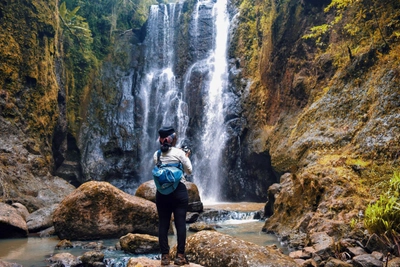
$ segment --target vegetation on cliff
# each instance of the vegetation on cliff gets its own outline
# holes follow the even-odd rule
[[[347,227],[337,228],[336,221],[354,222],[353,226],[365,227],[358,212],[365,212],[368,203],[374,203],[388,188],[388,182],[399,169],[399,144],[400,140],[398,112],[399,51],[400,5],[399,1],[353,0],[313,1],[268,1],[244,0],[237,3],[240,12],[236,34],[230,53],[243,69],[242,76],[252,82],[248,97],[242,100],[251,133],[246,135],[248,142],[254,143],[257,151],[268,151],[271,155],[273,168],[280,172],[291,172],[292,176],[287,181],[287,188],[279,193],[275,214],[266,222],[266,228],[282,234],[293,229],[307,232],[320,230],[332,227],[335,236],[346,236],[351,232]]]
[[[109,0],[101,3],[85,0],[67,0],[64,2],[60,3],[60,14],[63,30],[62,36],[64,61],[66,65],[67,92],[68,102],[67,114],[69,131],[72,135],[77,136],[90,96],[90,88],[94,86],[94,78],[99,75],[98,72],[102,61],[111,54],[115,36],[129,30],[141,28],[147,19],[149,5],[156,3],[152,0],[135,1],[127,0],[123,1],[117,0]]]

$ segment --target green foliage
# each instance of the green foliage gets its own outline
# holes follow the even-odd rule
[[[91,45],[93,41],[90,30],[88,24],[83,17],[76,14],[80,8],[79,6],[70,11],[66,7],[66,3],[64,2],[60,5],[59,12],[60,16],[63,23],[63,27],[69,31],[73,36],[77,38],[80,46],[84,49],[90,49],[90,45]]]
[[[329,12],[330,9],[335,8],[340,11],[342,11],[350,5],[353,4],[354,0],[332,0],[332,2],[326,7],[324,11],[327,12]]]
[[[325,34],[330,30],[331,26],[332,25],[326,24],[322,24],[324,25],[315,26],[311,28],[311,33],[303,36],[302,38],[305,39],[311,39],[315,38],[317,44],[321,43],[321,39],[324,34]]]
[[[78,6],[80,7],[78,11],[79,15],[85,18],[90,27],[93,38],[92,49],[97,58],[101,60],[107,55],[109,54],[115,35],[130,29],[142,27],[147,19],[150,5],[158,3],[154,0],[65,0],[67,8],[72,9]]]
[[[387,186],[387,190],[382,194],[377,202],[369,205],[368,206],[365,212],[364,224],[371,233],[375,233],[379,235],[391,236],[400,234],[400,173],[394,173],[393,177],[389,181]]]

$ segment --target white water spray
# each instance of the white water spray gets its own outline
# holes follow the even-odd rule
[[[208,92],[205,109],[205,123],[202,135],[199,155],[196,155],[196,161],[194,177],[194,181],[199,188],[202,199],[205,203],[218,201],[219,194],[221,187],[220,182],[222,173],[221,158],[226,140],[226,131],[224,123],[224,95],[227,85],[228,72],[227,63],[227,49],[228,41],[229,21],[227,11],[227,4],[226,0],[218,0],[213,7],[213,16],[215,19],[215,41],[214,48],[207,60],[207,64],[211,71],[211,79],[208,86]]]

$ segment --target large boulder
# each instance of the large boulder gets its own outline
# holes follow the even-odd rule
[[[199,212],[203,210],[203,204],[202,204],[198,188],[194,183],[186,181],[183,181],[183,182],[187,188],[189,197],[189,204],[188,211],[193,212]],[[146,199],[155,203],[156,193],[156,189],[157,191],[155,184],[153,180],[151,180],[141,184],[136,191],[135,196],[137,196]]]
[[[0,238],[10,238],[23,237],[27,237],[28,233],[28,228],[25,219],[23,218],[18,210],[10,205],[0,202]]]
[[[153,235],[158,235],[158,217],[155,204],[145,199],[127,194],[107,182],[100,182],[92,181],[83,184],[63,200],[53,214],[53,222],[56,233],[60,239],[81,240],[88,240],[110,238],[118,238],[129,233],[141,233]]]
[[[298,266],[295,261],[288,256],[275,249],[258,245],[224,234],[213,231],[201,231],[188,237],[187,240],[186,253],[189,261],[210,267],[215,266],[222,267],[226,266],[235,267],[260,267],[264,266],[275,267],[285,267]]]

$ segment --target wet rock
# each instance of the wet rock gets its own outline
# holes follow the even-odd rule
[[[200,214],[196,212],[188,212],[186,216],[186,222],[188,223],[192,223],[196,222],[196,221],[199,217]]]
[[[53,222],[56,233],[60,239],[81,240],[87,240],[111,238],[118,238],[128,233],[145,233],[153,235],[158,235],[158,217],[155,204],[142,198],[130,195],[113,186],[107,182],[99,182],[91,181],[83,184],[71,194],[66,197],[55,211],[53,217]]]
[[[370,254],[365,254],[354,257],[352,260],[353,266],[360,267],[381,267],[383,266],[383,262],[379,260],[378,260]]]
[[[73,246],[72,242],[68,240],[64,239],[60,241],[59,241],[56,246],[55,248],[58,249],[65,249],[72,248]]]
[[[101,266],[101,265],[105,266],[103,262],[104,258],[104,253],[95,251],[87,251],[89,252],[85,252],[81,257],[80,255],[79,259],[84,265],[85,266]]]
[[[121,246],[122,250],[132,253],[139,254],[154,253],[159,252],[160,248],[159,246],[158,237],[144,234],[132,234],[130,233],[124,236],[123,236],[119,239]]]
[[[54,204],[50,206],[42,208],[30,214],[27,219],[27,223],[28,229],[30,233],[35,233],[53,226],[52,217],[54,211],[58,206],[58,204]]]
[[[189,202],[188,205],[188,211],[191,212],[202,212],[203,210],[203,203],[200,201],[196,201],[194,202]]]
[[[103,241],[99,240],[101,241],[97,241],[82,243],[78,246],[80,246],[84,249],[89,249],[97,251],[99,251],[106,248],[105,247],[103,244]],[[74,246],[76,246],[75,244]]]
[[[228,266],[248,267],[251,266],[258,267],[267,265],[273,267],[284,267],[299,266],[294,260],[278,251],[268,247],[259,246],[250,242],[247,242],[237,238],[214,231],[201,231],[192,235],[187,238],[186,254],[190,262],[194,262],[206,266],[217,266],[221,267]]]
[[[81,263],[76,256],[75,256],[70,253],[58,253],[47,259],[47,260],[49,263],[58,264],[54,266],[65,266],[74,267],[79,266],[80,262]]]
[[[27,223],[21,215],[19,211],[10,205],[0,202],[0,238],[10,238],[23,237],[27,237],[28,233]]]

